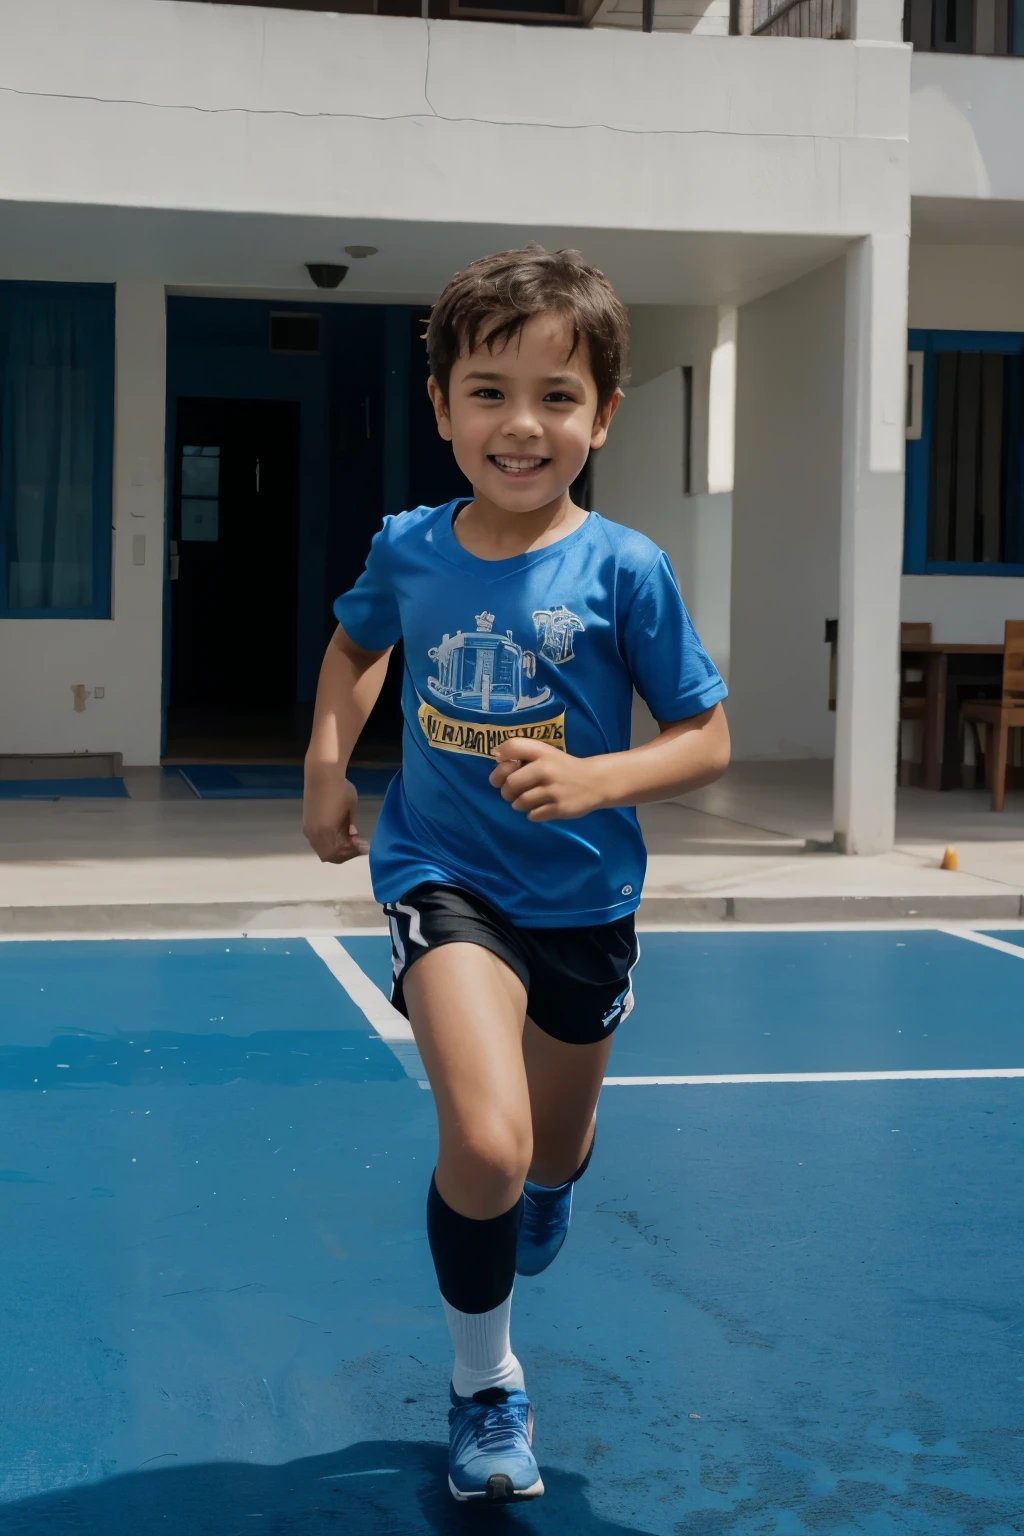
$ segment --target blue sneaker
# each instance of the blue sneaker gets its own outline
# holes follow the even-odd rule
[[[449,1488],[456,1501],[481,1500],[498,1504],[542,1496],[544,1487],[532,1450],[533,1410],[525,1392],[517,1389],[491,1388],[468,1398],[458,1396],[451,1386],[449,1469]]]
[[[525,1181],[523,1216],[517,1243],[516,1270],[518,1274],[527,1276],[538,1275],[551,1264],[564,1242],[569,1227],[574,1181],[554,1188],[549,1188]]]

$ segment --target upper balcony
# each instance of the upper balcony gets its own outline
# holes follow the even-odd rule
[[[0,201],[334,217],[463,222],[555,228],[679,229],[852,237],[872,230],[905,228],[910,50],[890,44],[773,46],[755,38],[643,33],[602,28],[504,27],[177,0],[0,0]]]
[[[242,4],[283,9],[573,27],[612,27],[649,31],[667,31],[712,35],[747,35],[847,40],[855,34],[854,9],[858,0],[195,0],[195,3]],[[917,50],[995,56],[1024,55],[1024,0],[904,0],[901,36]]]
[[[754,37],[671,34],[597,27],[507,26],[175,0],[0,0],[0,163],[0,276],[102,281],[140,276],[192,291],[307,292],[309,261],[345,262],[348,247],[377,247],[373,262],[353,262],[341,299],[421,303],[474,254],[535,238],[546,245],[580,245],[619,282],[631,303],[740,303],[808,272],[866,233],[904,237],[909,224],[908,121],[911,50],[895,42],[773,44]]]

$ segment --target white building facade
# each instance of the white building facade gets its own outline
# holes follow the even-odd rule
[[[1024,161],[1024,61],[1014,56],[1014,12],[999,11],[1004,58],[928,50],[948,33],[944,12],[912,51],[895,0],[854,1],[832,36],[729,35],[765,26],[753,11],[675,0],[643,32],[641,1],[558,12],[559,26],[425,16],[361,15],[184,0],[0,0],[0,389],[0,754],[120,753],[127,765],[226,749],[222,717],[236,711],[237,741],[302,735],[336,591],[354,579],[382,514],[460,492],[424,417],[420,319],[449,274],[479,254],[531,240],[578,247],[609,274],[633,314],[633,383],[588,487],[598,510],[643,529],[669,549],[701,633],[729,678],[735,755],[747,759],[834,758],[836,840],[850,853],[883,852],[893,844],[900,620],[930,620],[937,639],[999,640],[1005,618],[1024,617]],[[835,619],[840,639],[834,709],[824,625]],[[306,267],[348,267],[338,288],[315,288]],[[952,470],[938,445],[952,431],[965,446]],[[990,23],[976,0],[975,44]]]

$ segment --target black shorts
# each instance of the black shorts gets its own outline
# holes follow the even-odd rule
[[[529,928],[513,926],[496,908],[466,889],[435,883],[424,883],[384,908],[391,930],[394,978],[392,1000],[394,1007],[407,1016],[402,983],[411,965],[430,949],[459,941],[478,945],[498,955],[522,981],[527,993],[527,1013],[537,1026],[552,1037],[570,1044],[591,1044],[608,1037],[633,1008],[632,972],[639,955],[633,914],[605,925],[562,928]]]

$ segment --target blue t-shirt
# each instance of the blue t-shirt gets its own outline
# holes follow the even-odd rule
[[[599,810],[577,820],[532,823],[488,783],[494,745],[512,736],[533,736],[581,758],[629,748],[633,688],[663,724],[702,713],[726,696],[727,689],[693,629],[667,557],[646,536],[591,513],[577,530],[548,547],[494,562],[473,556],[457,542],[452,525],[459,501],[435,508],[422,507],[385,520],[357,584],[334,603],[337,619],[358,647],[380,651],[402,638],[405,650],[403,767],[388,790],[372,842],[370,861],[375,896],[381,903],[396,901],[419,883],[433,881],[460,886],[483,897],[519,926],[556,928],[613,922],[638,907],[647,858],[635,811],[630,808]]]

